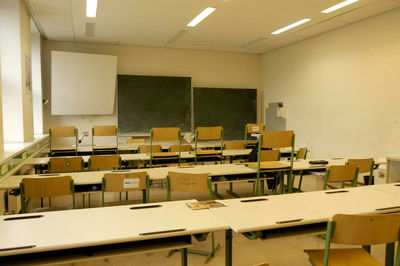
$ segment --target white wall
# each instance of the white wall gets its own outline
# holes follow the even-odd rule
[[[283,101],[288,110],[287,128],[296,131],[296,147],[304,146],[310,148],[312,157],[351,156],[382,156],[400,153],[400,39],[400,9],[391,11],[309,39],[270,52],[262,56],[262,81],[264,92],[264,107],[270,102]]]
[[[51,81],[50,64],[50,56],[51,50],[99,54],[112,55],[118,56],[117,73],[122,74],[178,76],[187,76],[192,77],[192,86],[209,86],[235,88],[259,88],[259,118],[261,115],[261,107],[262,99],[260,78],[261,64],[260,55],[241,54],[178,49],[122,46],[94,44],[45,41],[43,52],[43,77],[44,97],[50,98],[50,85]],[[117,124],[117,112],[115,107],[114,115],[88,116],[50,116],[50,104],[45,106],[44,110],[45,118],[45,130],[47,131],[49,127],[57,125],[76,125],[79,129],[79,136],[84,131],[90,132],[93,125]],[[90,143],[90,139],[87,137],[84,143]]]

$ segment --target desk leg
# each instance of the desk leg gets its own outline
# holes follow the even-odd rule
[[[230,229],[225,232],[225,265],[228,266],[232,266],[232,229],[231,231]]]
[[[385,264],[385,266],[393,266],[394,264],[394,253],[395,243],[390,243],[386,244]]]
[[[181,251],[181,264],[182,266],[186,266],[188,265],[187,262],[187,248],[183,248]]]

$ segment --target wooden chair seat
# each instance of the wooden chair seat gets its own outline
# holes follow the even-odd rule
[[[222,152],[218,150],[198,150],[197,153],[197,155],[212,155],[219,154]]]
[[[343,265],[352,266],[377,266],[382,265],[378,261],[362,248],[355,248],[353,249],[331,249],[329,256],[329,266],[345,266]],[[309,250],[304,250],[308,255],[310,259],[316,266],[323,265],[324,255],[324,250],[319,250],[311,249]]]
[[[174,152],[154,152],[153,155],[153,159],[155,159],[161,157],[161,158],[170,157],[178,158],[178,154]]]

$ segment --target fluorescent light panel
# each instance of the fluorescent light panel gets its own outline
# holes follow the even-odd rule
[[[276,35],[281,33],[298,26],[303,24],[311,20],[311,19],[306,18],[304,19],[303,19],[292,24],[277,30],[271,33],[272,34]]]
[[[352,4],[358,1],[359,0],[347,0],[345,1],[340,3],[336,5],[326,9],[320,12],[323,13],[329,13],[344,7],[348,5]]]
[[[215,11],[215,8],[209,7],[208,7],[204,10],[190,22],[187,26],[192,27],[196,26],[199,23],[209,15]]]
[[[92,17],[92,18],[96,17],[97,8],[98,0],[86,0],[86,16],[88,17]]]

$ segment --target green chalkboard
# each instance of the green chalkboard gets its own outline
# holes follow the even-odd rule
[[[243,89],[217,88],[193,87],[194,101],[194,124],[195,128],[202,126],[222,126],[224,129],[224,139],[231,140],[244,139],[245,125],[248,123],[256,123],[257,119],[257,89]]]
[[[191,127],[191,77],[185,77],[146,76],[133,75],[118,75],[118,125],[120,133],[148,133],[152,127],[180,127],[182,131],[190,131]]]

